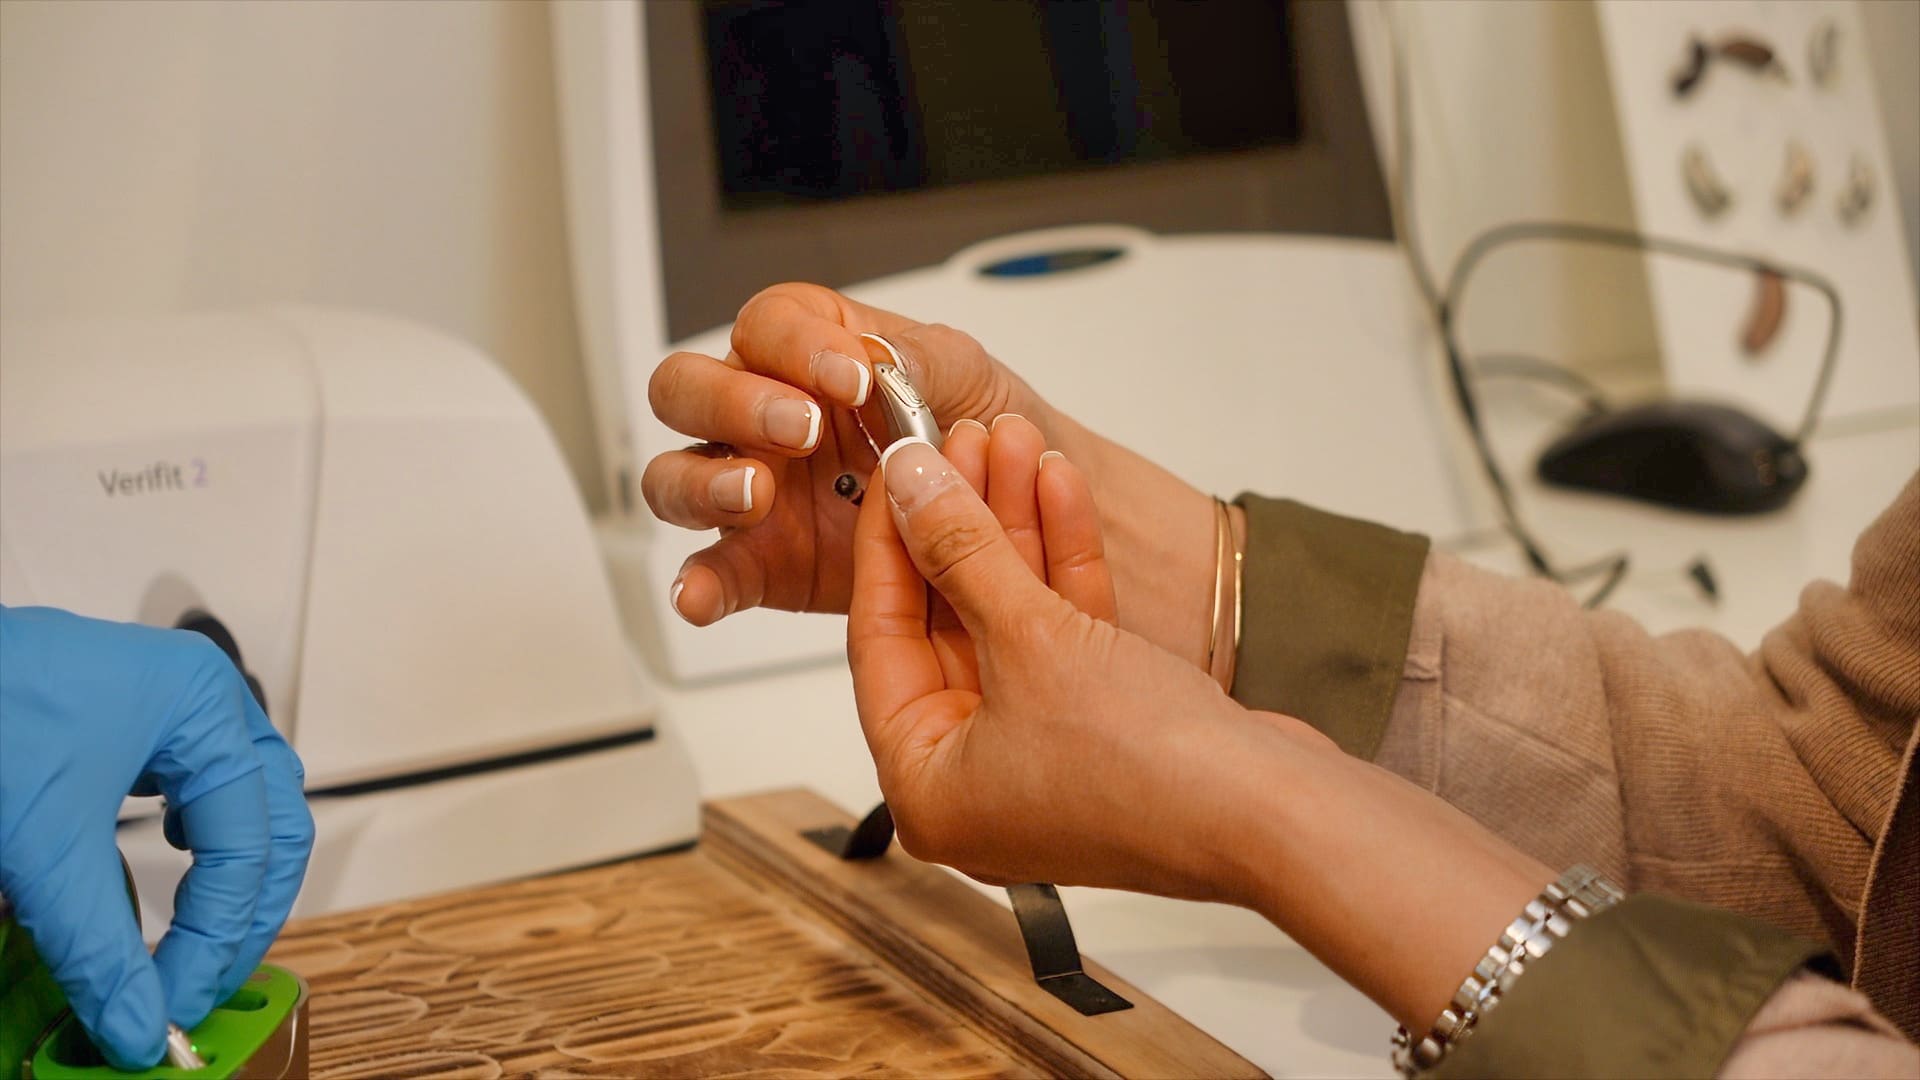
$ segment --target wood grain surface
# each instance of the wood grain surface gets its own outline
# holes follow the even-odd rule
[[[1011,913],[942,872],[895,851],[872,865],[839,863],[797,837],[798,828],[852,823],[848,815],[808,792],[783,792],[710,804],[699,849],[292,922],[268,958],[307,977],[312,989],[310,1065],[314,1077],[675,1076],[752,1077],[790,1076],[1257,1075],[1255,1068],[1133,987],[1090,965],[1088,971],[1137,1004],[1133,1010],[1087,1019],[1005,968],[1025,962]],[[836,898],[873,896],[878,889],[884,904],[835,908]]]

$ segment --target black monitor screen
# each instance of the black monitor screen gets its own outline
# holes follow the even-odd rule
[[[1288,18],[1288,0],[701,0],[723,195],[730,206],[773,204],[930,187],[1290,143],[1300,134]]]

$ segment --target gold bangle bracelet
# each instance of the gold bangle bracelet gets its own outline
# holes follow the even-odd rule
[[[1209,676],[1226,688],[1230,687],[1239,635],[1240,607],[1240,554],[1233,536],[1230,514],[1224,501],[1214,498],[1216,559],[1213,601],[1206,666]],[[1228,590],[1232,591],[1231,608],[1228,604]],[[1227,644],[1226,650],[1220,649],[1223,642]]]
[[[1223,521],[1220,501],[1215,497],[1214,503],[1215,530],[1214,543],[1216,559],[1213,578],[1213,593],[1211,613],[1209,621],[1209,636],[1204,668],[1211,677],[1214,671],[1219,640],[1220,619],[1224,601],[1223,576]]]
[[[1230,694],[1237,670],[1237,654],[1242,635],[1243,619],[1244,544],[1233,531],[1231,513],[1223,502],[1222,509],[1226,516],[1226,525],[1228,540],[1233,554],[1232,612],[1233,620],[1224,676],[1221,680],[1222,688]]]

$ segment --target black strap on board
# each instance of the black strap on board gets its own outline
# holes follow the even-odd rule
[[[802,836],[841,860],[862,861],[874,859],[884,855],[891,843],[894,833],[893,819],[886,803],[882,801],[852,830],[836,825],[802,831]]]
[[[1132,1008],[1132,1004],[1085,973],[1071,923],[1054,884],[1034,883],[1006,887],[1037,983],[1087,1017]]]
[[[1133,1008],[1131,1003],[1085,973],[1069,917],[1054,885],[1037,883],[1009,886],[1007,890],[1037,984],[1087,1017]],[[891,812],[883,800],[854,829],[836,825],[802,831],[803,837],[839,859],[863,862],[883,856],[889,848],[895,831]]]

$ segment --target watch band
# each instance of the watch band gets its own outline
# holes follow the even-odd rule
[[[1402,1076],[1410,1078],[1437,1065],[1452,1047],[1472,1034],[1479,1019],[1493,1009],[1527,969],[1570,932],[1574,924],[1622,900],[1622,892],[1590,867],[1576,865],[1541,891],[1506,928],[1467,977],[1427,1034],[1416,1042],[1404,1026],[1397,1029],[1392,1041],[1392,1061]]]

